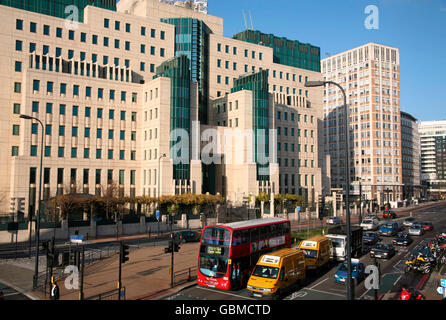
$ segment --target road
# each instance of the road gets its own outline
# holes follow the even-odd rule
[[[27,297],[19,292],[7,286],[0,282],[0,292],[4,295],[0,295],[0,300],[32,300]]]
[[[388,260],[378,259],[380,263],[381,279],[380,287],[377,293],[379,300],[385,295],[387,299],[392,300],[397,299],[401,286],[411,287],[421,289],[429,277],[414,273],[404,274],[404,262],[411,251],[423,245],[423,241],[427,241],[435,236],[435,231],[442,229],[446,226],[446,205],[442,205],[438,207],[422,209],[418,211],[414,211],[412,216],[419,221],[428,221],[432,222],[434,226],[434,230],[426,233],[421,236],[412,236],[413,242],[407,247],[395,246],[396,254]],[[334,275],[337,270],[336,265],[330,269],[319,274],[315,274],[307,273],[307,276],[302,286],[284,298],[284,300],[346,300],[346,290],[345,285],[334,283]],[[192,286],[172,295],[164,298],[168,300],[257,300],[258,298],[251,297],[250,292],[246,289],[227,292],[227,291],[202,287],[197,285]],[[374,290],[367,290],[363,280],[355,288],[355,298],[369,300],[374,299],[375,294]],[[374,261],[366,251],[359,260],[364,263],[365,266],[374,264]],[[409,217],[409,213],[398,215],[398,218],[393,220],[402,222],[405,218]],[[393,237],[381,237],[381,243],[391,243]]]

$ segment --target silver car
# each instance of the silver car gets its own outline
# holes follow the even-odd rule
[[[326,224],[334,225],[341,224],[342,224],[342,220],[338,217],[331,217],[327,219]]]
[[[366,219],[362,221],[360,225],[364,230],[377,230],[379,225],[378,221],[375,219]]]
[[[413,224],[409,229],[409,234],[412,235],[420,236],[424,234],[424,230],[422,226],[419,224]]]

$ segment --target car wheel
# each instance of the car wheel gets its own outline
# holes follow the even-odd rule
[[[404,268],[404,272],[406,273],[410,272],[411,268],[412,267],[407,266]]]

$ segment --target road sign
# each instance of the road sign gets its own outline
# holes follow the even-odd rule
[[[158,210],[156,210],[156,218],[159,222],[160,218],[160,211]]]
[[[82,243],[83,241],[83,237],[84,239],[83,235],[72,235],[71,240],[72,243]]]
[[[440,284],[442,287],[446,287],[446,279],[441,279],[440,282]]]
[[[445,288],[443,287],[438,287],[437,289],[437,293],[441,295],[443,295],[444,291]]]
[[[299,206],[297,206],[297,211],[300,212],[301,211],[301,207]]]

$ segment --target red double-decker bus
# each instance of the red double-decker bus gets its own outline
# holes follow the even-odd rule
[[[283,248],[291,248],[290,221],[286,219],[276,218],[267,218],[226,224],[205,226],[202,233],[198,260],[197,275],[197,284],[203,286],[227,290],[237,289],[245,287],[249,278],[249,274],[255,266],[260,256],[267,253]]]

